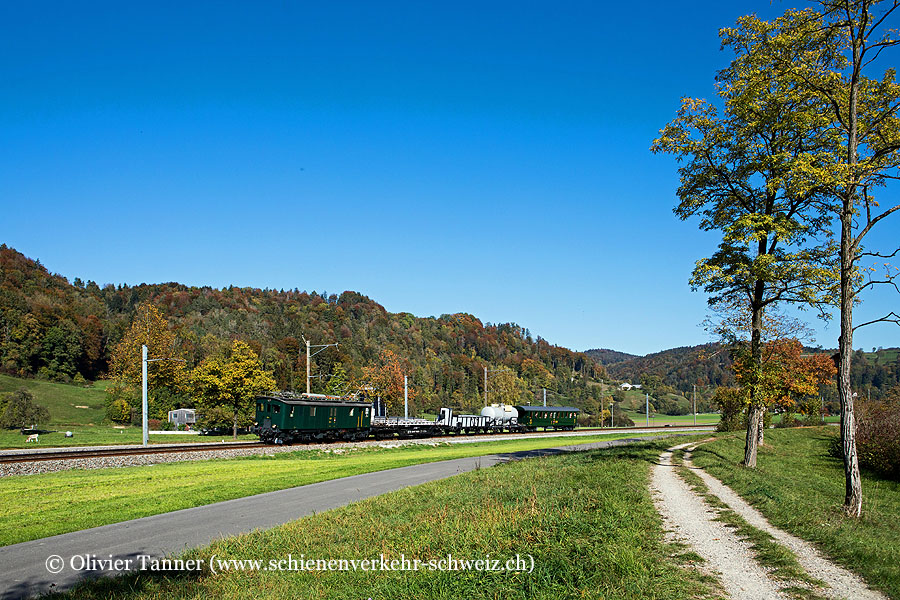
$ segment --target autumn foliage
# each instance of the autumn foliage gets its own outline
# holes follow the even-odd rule
[[[734,358],[735,379],[741,388],[745,389],[756,385],[757,396],[767,408],[779,408],[791,412],[802,411],[804,398],[818,393],[819,386],[831,380],[836,373],[836,369],[829,355],[823,353],[805,354],[801,343],[794,338],[767,342],[762,347],[762,364],[758,372],[754,374],[754,367],[749,352],[743,349],[736,352]]]

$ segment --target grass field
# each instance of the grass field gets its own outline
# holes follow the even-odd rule
[[[743,434],[728,434],[711,443],[702,445],[694,452],[694,462],[731,487],[767,516],[772,524],[819,545],[831,558],[863,576],[869,584],[885,592],[892,598],[900,597],[900,484],[863,472],[864,515],[861,519],[844,517],[839,509],[844,497],[844,479],[842,463],[828,454],[829,441],[840,432],[834,427],[815,428],[770,430],[766,432],[765,444],[760,451],[757,470],[750,470],[737,466],[743,455]]]
[[[629,437],[629,433],[609,436],[593,436],[573,438],[541,438],[465,444],[444,444],[437,446],[407,446],[393,449],[363,448],[340,454],[309,450],[243,458],[169,463],[138,467],[66,471],[43,474],[0,478],[0,546],[220,501],[352,475],[422,463],[501,452],[510,452]],[[23,519],[23,506],[27,508],[28,519]]]
[[[674,416],[650,413],[650,426],[681,425],[691,425],[695,422],[693,415],[682,415]],[[720,414],[716,413],[698,413],[696,421],[698,425],[716,425],[720,420]],[[627,410],[625,412],[634,422],[636,426],[641,427],[646,425],[646,414],[642,412]]]
[[[0,394],[12,392],[24,387],[34,395],[35,402],[46,407],[50,413],[49,430],[59,425],[99,425],[105,418],[106,387],[109,381],[97,381],[88,387],[55,383],[38,380],[18,378],[0,374]]]
[[[234,571],[175,576],[133,575],[83,584],[66,596],[75,599],[123,598],[132,599],[221,598],[370,599],[537,599],[582,598],[613,600],[648,599],[667,600],[708,597],[710,579],[679,565],[679,549],[662,543],[661,523],[647,489],[649,469],[666,442],[631,447],[514,462],[391,493],[275,528],[229,539],[184,555],[207,563],[214,554],[217,560],[252,559],[267,562],[296,558],[359,560],[369,558],[439,560],[451,555],[464,561],[488,558],[504,561],[517,555],[534,561],[533,572],[465,571]]]

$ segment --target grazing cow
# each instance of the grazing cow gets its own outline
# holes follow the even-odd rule
[[[37,434],[31,434],[33,435],[29,435],[26,441],[26,443],[35,442],[35,443],[39,443],[39,435]]]

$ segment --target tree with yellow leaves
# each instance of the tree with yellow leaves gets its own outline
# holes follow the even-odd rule
[[[817,154],[833,151],[836,142],[820,127],[827,122],[814,93],[775,75],[777,64],[804,49],[787,46],[777,49],[780,53],[765,51],[766,31],[785,25],[803,16],[789,13],[775,25],[750,17],[740,19],[736,27],[721,30],[722,45],[735,51],[735,59],[717,76],[718,90],[724,107],[721,111],[707,101],[685,97],[676,119],[662,130],[651,151],[670,153],[683,162],[676,214],[683,219],[700,216],[700,229],[721,231],[722,240],[716,253],[697,262],[691,281],[692,287],[708,292],[710,305],[745,303],[751,316],[748,381],[750,410],[743,465],[755,468],[760,427],[766,400],[757,394],[762,367],[764,313],[785,302],[818,307],[823,315],[832,299],[838,275],[835,244],[830,238],[832,200],[806,167]]]
[[[238,426],[251,424],[255,397],[262,392],[274,390],[276,383],[272,374],[263,369],[256,353],[243,341],[235,340],[232,345],[230,355],[226,357],[212,357],[205,360],[193,370],[191,378],[194,392],[201,414],[219,411],[227,413],[233,426],[233,435],[236,440]]]
[[[180,359],[174,333],[170,330],[168,322],[155,306],[146,302],[138,307],[131,325],[125,335],[113,351],[110,370],[114,383],[108,390],[110,409],[108,413],[116,420],[126,421],[131,411],[131,404],[137,397],[142,384],[142,345],[148,346],[148,359],[156,359],[148,364],[148,382],[150,411],[151,415],[162,416],[167,406],[159,406],[155,398],[160,395],[170,399],[184,391],[187,379],[183,361],[162,359]]]

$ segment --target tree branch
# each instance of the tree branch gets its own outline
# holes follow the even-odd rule
[[[858,329],[862,327],[876,323],[883,322],[888,322],[896,324],[900,327],[900,315],[892,311],[883,317],[857,325],[853,329],[854,333]]]

